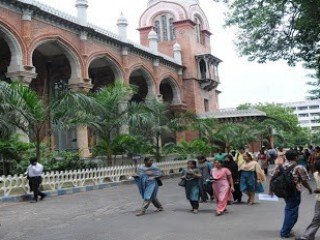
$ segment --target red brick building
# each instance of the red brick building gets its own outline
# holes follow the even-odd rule
[[[10,81],[19,81],[28,85],[42,96],[47,98],[63,85],[74,89],[95,90],[113,83],[117,78],[122,79],[125,83],[137,85],[139,94],[135,96],[136,100],[143,101],[148,95],[152,94],[172,105],[175,109],[187,109],[198,114],[215,111],[219,106],[217,85],[219,85],[218,66],[221,60],[211,55],[209,23],[197,0],[149,0],[146,11],[141,15],[139,28],[141,44],[135,43],[127,39],[127,20],[121,15],[117,23],[119,30],[117,35],[87,22],[87,10],[89,6],[87,0],[76,0],[77,16],[73,16],[32,0],[0,0],[0,79]],[[89,156],[90,134],[86,128],[79,128],[65,132],[50,134],[50,125],[43,133],[44,140],[50,141],[54,145],[81,149],[84,156]]]

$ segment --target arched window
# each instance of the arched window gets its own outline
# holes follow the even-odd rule
[[[171,17],[169,20],[170,34],[170,38],[171,42],[173,39],[174,41],[176,37],[175,34],[174,23],[174,19]]]
[[[171,41],[175,40],[174,23],[174,19],[172,15],[170,14],[162,14],[158,16],[157,16],[154,21],[154,28],[156,32],[158,35],[158,40],[161,41]]]
[[[168,25],[167,21],[167,17],[166,15],[162,15],[161,17],[162,23],[162,30],[163,40],[166,41],[168,40],[168,31],[167,27]]]
[[[158,21],[155,21],[155,32],[156,32],[158,37],[158,41],[162,40],[161,39],[160,26],[160,21],[156,20]]]
[[[198,43],[204,44],[204,40],[202,32],[203,28],[202,27],[202,21],[197,17],[195,17],[194,21],[196,25],[195,27],[196,35],[196,39]]]

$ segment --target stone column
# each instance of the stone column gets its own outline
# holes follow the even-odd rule
[[[81,126],[78,126],[76,130],[77,140],[77,146],[79,151],[80,157],[85,158],[87,158],[91,156],[91,154],[89,148],[88,133],[88,129],[85,125],[85,127]]]
[[[77,145],[80,156],[80,157],[85,158],[87,158],[91,156],[91,154],[89,148],[88,130],[87,126],[77,126],[76,131],[77,141]],[[73,91],[80,91],[87,92],[91,89],[92,85],[89,83],[82,83],[76,84],[72,83],[74,84],[69,84],[69,88]]]
[[[207,58],[203,59],[205,60],[206,66],[206,71],[207,69],[206,74],[206,78],[209,79],[211,78],[210,74],[211,76],[210,71],[210,66],[209,59]]]

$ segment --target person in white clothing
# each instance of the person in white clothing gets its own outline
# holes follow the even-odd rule
[[[35,203],[38,201],[38,196],[40,196],[40,200],[43,200],[46,196],[46,194],[42,193],[39,189],[42,181],[43,167],[40,163],[38,163],[36,158],[32,158],[31,160],[30,158],[30,165],[28,166],[27,173],[27,178],[29,181],[30,190],[32,191],[34,196],[32,201],[30,202]]]

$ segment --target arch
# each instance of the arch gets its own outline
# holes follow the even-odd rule
[[[69,84],[73,84],[82,83],[83,81],[82,73],[83,65],[81,58],[77,51],[73,48],[71,44],[66,41],[59,36],[42,36],[35,40],[34,41],[31,45],[29,55],[29,60],[28,60],[33,66],[33,60],[32,60],[34,52],[37,48],[45,44],[52,43],[56,45],[61,49],[63,50],[63,52],[67,58],[71,67],[71,75],[69,80]]]
[[[144,88],[144,95],[142,98],[144,99],[146,97],[151,95],[155,95],[155,87],[154,80],[150,72],[144,66],[140,65],[133,67],[131,71],[130,72],[129,79],[129,83],[138,86],[140,92],[141,87],[142,88]],[[146,86],[141,85],[141,84],[145,84],[143,82],[139,83],[135,82],[137,77],[142,77],[145,82]],[[147,92],[146,94],[145,92],[146,90]]]
[[[181,103],[181,98],[180,89],[174,78],[173,78],[169,76],[164,78],[163,78],[159,85],[159,93],[162,95],[164,102],[167,102],[171,104],[176,104]],[[168,91],[166,90],[173,91],[166,94],[168,94],[167,97],[163,91]],[[169,86],[172,89],[168,89]],[[172,97],[171,95],[172,93]]]
[[[190,14],[190,18],[194,21],[195,18],[197,18],[201,21],[203,29],[204,30],[210,31],[209,30],[210,28],[208,19],[207,18],[205,14],[202,10],[202,9],[198,8],[200,9],[196,8],[198,9],[192,9]]]
[[[152,25],[154,28],[158,36],[158,40],[159,42],[164,41],[174,41],[176,37],[175,36],[175,31],[174,27],[175,17],[170,11],[160,11],[158,14],[154,15],[153,19],[152,20]]]
[[[124,75],[120,65],[118,61],[112,56],[109,53],[105,52],[100,52],[98,53],[93,54],[88,58],[87,65],[87,69],[89,68],[92,62],[98,59],[105,59],[110,65],[115,74],[116,79],[124,79]]]
[[[153,19],[162,12],[171,13],[174,17],[175,21],[178,21],[187,19],[188,14],[184,6],[181,5],[177,3],[169,2],[159,2],[151,6],[141,15],[139,23],[139,27],[141,28],[151,26],[153,25]]]
[[[10,63],[7,70],[9,72],[20,71],[23,65],[23,50],[21,42],[17,35],[12,32],[12,29],[8,28],[1,23],[0,26],[0,37],[1,39],[2,37],[9,47],[11,55]]]

